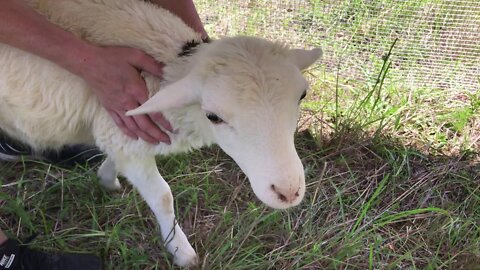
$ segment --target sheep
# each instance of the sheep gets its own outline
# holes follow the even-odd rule
[[[154,156],[187,151],[216,143],[235,161],[247,176],[256,196],[269,207],[283,209],[300,204],[305,192],[304,170],[294,146],[293,138],[298,118],[300,101],[309,85],[300,72],[321,57],[321,49],[306,50],[290,49],[280,43],[252,37],[226,37],[204,45],[199,35],[170,13],[154,5],[139,0],[31,0],[30,4],[51,21],[95,44],[127,46],[141,49],[165,64],[163,81],[147,73],[142,73],[150,93],[150,99],[126,115],[161,112],[178,131],[170,134],[171,144],[152,145],[143,141],[129,138],[119,129],[82,79],[46,60],[7,45],[0,45],[0,127],[2,131],[30,145],[35,149],[58,148],[66,144],[94,144],[108,155],[97,171],[102,186],[114,190],[122,188],[116,174],[122,174],[138,191],[152,210],[159,224],[161,234],[167,249],[173,256],[175,264],[186,267],[197,264],[197,255],[175,219],[172,194],[169,186],[159,173]],[[182,56],[182,47],[189,42],[198,46]]]

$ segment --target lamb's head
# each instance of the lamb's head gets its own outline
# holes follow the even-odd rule
[[[229,155],[233,158],[248,177],[255,193],[259,199],[269,206],[282,209],[299,204],[304,196],[305,188],[304,170],[294,146],[294,134],[297,124],[300,100],[305,96],[308,85],[300,71],[315,62],[321,55],[321,49],[307,50],[291,50],[282,45],[257,38],[237,37],[218,40],[200,49],[196,54],[195,66],[189,74],[179,81],[168,86],[130,114],[147,113],[197,103],[201,105],[201,113],[205,115],[204,124],[209,126],[217,144]]]

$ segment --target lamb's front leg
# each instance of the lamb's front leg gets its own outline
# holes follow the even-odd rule
[[[121,189],[121,185],[117,177],[117,173],[114,161],[109,155],[101,165],[97,173],[100,179],[100,184],[107,189],[112,191]]]
[[[137,189],[154,213],[160,226],[161,233],[168,251],[173,255],[175,264],[182,266],[191,266],[197,264],[197,256],[184,233],[179,226],[176,221],[174,213],[173,197],[170,188],[167,183],[160,174],[156,166],[155,159],[153,156],[147,157],[129,156],[121,155],[115,155],[115,163],[119,172],[125,176]]]

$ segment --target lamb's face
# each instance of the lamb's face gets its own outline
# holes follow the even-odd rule
[[[262,40],[247,38],[237,38],[218,44],[217,48],[212,48],[209,53],[209,62],[199,66],[199,74],[204,79],[201,94],[201,105],[217,143],[226,153],[232,157],[248,177],[254,192],[258,198],[270,207],[283,209],[299,204],[304,196],[305,190],[304,170],[294,146],[294,135],[297,125],[300,101],[305,95],[309,85],[300,70],[314,62],[321,55],[319,50],[310,51],[288,50],[281,46]]]
[[[258,198],[270,207],[283,209],[299,204],[303,197],[305,190],[304,170],[294,146],[294,133],[296,129],[300,102],[306,93],[308,84],[301,74],[299,68],[284,59],[275,59],[260,69],[247,73],[240,73],[221,72],[207,79],[202,92],[202,110],[208,120],[217,144],[229,155],[233,158],[250,180],[251,185]]]
[[[206,49],[201,51],[194,69],[189,75],[171,87],[173,91],[162,90],[133,113],[143,113],[166,107],[173,99],[178,103],[200,103],[205,122],[209,126],[217,144],[230,156],[234,159],[249,179],[254,192],[261,201],[271,207],[282,209],[297,205],[301,202],[305,192],[305,182],[303,166],[294,147],[294,134],[297,124],[300,100],[305,96],[308,86],[300,71],[313,63],[321,54],[321,50],[290,50],[267,41],[253,38],[240,37],[217,41]]]

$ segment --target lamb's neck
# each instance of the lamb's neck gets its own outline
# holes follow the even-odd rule
[[[163,70],[163,79],[166,84],[169,84],[177,81],[185,77],[189,73],[190,73],[204,53],[205,48],[211,44],[207,43],[196,43],[192,40],[182,44],[183,51],[177,54],[177,57],[170,61],[165,63],[166,65]],[[194,45],[190,44],[190,42],[193,42]]]
[[[178,131],[174,134],[170,134],[170,136],[172,143],[169,147],[168,152],[179,152],[186,151],[192,148],[197,148],[214,143],[214,140],[210,124],[203,111],[200,103],[181,108],[177,108],[165,111],[162,112],[168,121],[172,124],[173,128]],[[160,89],[162,92],[162,88],[179,80],[186,76],[193,68],[199,56],[195,53],[194,54],[176,58],[174,61],[167,63],[163,70],[164,77],[162,83],[157,80],[158,84],[154,89]],[[209,46],[201,44],[198,49],[202,46]],[[150,85],[148,89],[152,89]]]

